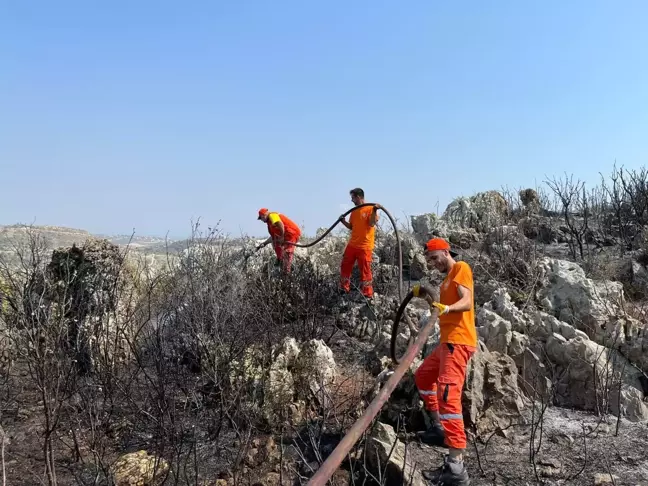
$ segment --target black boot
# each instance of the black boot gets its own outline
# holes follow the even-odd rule
[[[432,484],[438,486],[470,486],[470,480],[466,469],[463,462],[454,459],[446,455],[444,459],[444,463],[439,469],[428,471],[422,471],[422,476]]]
[[[420,441],[424,443],[429,445],[441,447],[445,447],[444,443],[445,435],[443,427],[437,423],[433,423],[433,425],[425,431],[418,434]]]

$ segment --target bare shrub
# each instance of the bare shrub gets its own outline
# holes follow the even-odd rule
[[[643,229],[648,223],[648,169],[643,167],[636,170],[627,170],[622,167],[617,168],[616,163],[608,182],[601,174],[601,187],[607,197],[607,213],[604,222],[604,229],[607,233],[618,237],[622,243],[621,252],[631,249],[637,244],[637,237],[641,235]]]
[[[500,227],[494,229],[482,243],[480,250],[472,262],[476,283],[481,288],[475,293],[480,295],[479,300],[487,301],[492,297],[484,286],[489,285],[492,289],[503,286],[507,287],[513,300],[519,307],[523,308],[532,302],[533,290],[539,282],[539,271],[538,260],[541,256],[540,249],[534,241],[528,239],[514,227]]]

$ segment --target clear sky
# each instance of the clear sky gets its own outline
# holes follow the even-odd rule
[[[348,190],[363,186],[369,201],[383,203],[396,217],[443,209],[454,197],[488,189],[531,186],[564,171],[594,182],[616,162],[631,168],[646,165],[648,149],[648,1],[389,1],[194,1],[4,1],[0,7],[0,224],[27,223],[73,226],[101,233],[188,234],[191,219],[200,217],[204,225],[220,224],[231,235],[265,233],[256,212],[264,206],[287,214],[312,234],[318,226],[328,226],[350,205]]]

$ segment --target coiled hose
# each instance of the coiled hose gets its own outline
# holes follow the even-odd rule
[[[382,206],[380,208],[387,216],[391,223],[394,230],[397,246],[398,262],[399,276],[398,287],[399,299],[402,299],[403,291],[403,270],[401,244],[400,239],[395,221],[389,212]],[[296,243],[286,242],[286,244],[290,244],[299,247],[305,248],[313,246],[321,241],[341,222],[340,220],[354,211],[367,206],[374,206],[378,203],[363,203],[348,210],[332,225],[320,236],[310,243]]]

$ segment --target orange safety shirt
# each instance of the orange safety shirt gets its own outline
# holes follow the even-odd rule
[[[284,226],[284,239],[290,241],[297,241],[301,235],[301,231],[298,225],[286,216],[280,213],[274,212],[268,213],[268,219],[267,223],[269,234],[275,237],[279,237],[281,234],[280,230],[274,225],[280,220]]]
[[[474,306],[474,288],[472,271],[468,263],[462,261],[455,264],[442,283],[440,289],[440,303],[447,305],[453,304],[459,301],[460,297],[458,291],[458,286],[461,285],[470,290],[472,297],[471,307],[469,311],[461,312],[453,312],[439,316],[440,334],[440,343],[446,343],[459,344],[477,347],[477,334],[475,325]]]
[[[367,206],[351,212],[349,219],[349,223],[351,224],[351,236],[348,244],[352,247],[365,250],[373,250],[375,241],[375,226],[370,226],[371,214],[373,210],[373,206]],[[376,223],[378,220],[378,215],[376,212]]]

